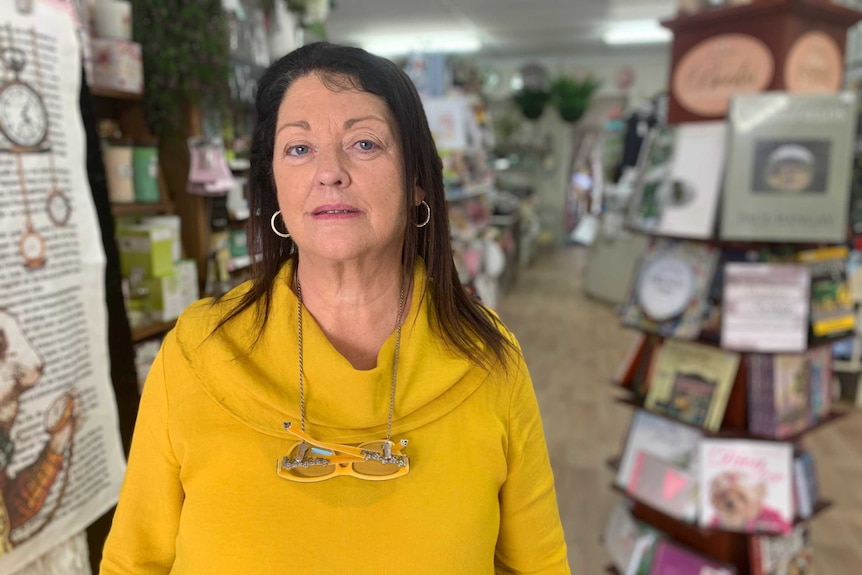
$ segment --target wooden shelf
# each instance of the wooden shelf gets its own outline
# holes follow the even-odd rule
[[[145,215],[168,214],[173,212],[173,207],[170,203],[160,202],[158,203],[145,203],[111,204],[111,211],[114,216],[128,216]]]
[[[96,87],[91,87],[91,94],[96,97],[118,100],[137,101],[143,101],[143,94],[132,93],[109,89]]]
[[[752,433],[745,429],[733,428],[724,428],[717,431],[711,431],[697,425],[677,419],[662,413],[646,409],[644,403],[629,397],[617,397],[614,402],[637,409],[643,409],[651,414],[701,431],[705,436],[724,439],[746,439],[786,443],[794,443],[805,435],[842,418],[848,414],[847,410],[834,409],[813,425],[792,435],[782,438],[778,438]]]
[[[165,322],[157,322],[136,328],[132,328],[132,342],[135,343],[161,335],[172,329],[176,325],[176,320]]]
[[[786,7],[802,16],[813,16],[849,26],[862,19],[862,12],[836,4],[830,1],[816,0],[759,0],[750,4],[709,9],[690,15],[679,15],[672,19],[663,21],[662,25],[673,31],[683,26],[690,28],[706,28],[718,23],[725,22],[730,19],[749,19],[753,17],[769,15],[777,8]]]
[[[688,339],[665,335],[635,326],[626,324],[620,324],[623,328],[654,336],[660,337],[664,340],[676,340],[684,342],[693,343],[715,348],[728,352],[740,354],[754,354],[771,355],[794,354],[801,354],[812,349],[825,346],[830,346],[838,342],[854,337],[854,332],[850,332],[828,337],[820,338],[813,340],[809,337],[808,344],[805,350],[795,352],[789,351],[781,351],[775,352],[756,350],[746,350],[727,348],[722,347],[720,341],[712,340],[703,338],[693,339]]]

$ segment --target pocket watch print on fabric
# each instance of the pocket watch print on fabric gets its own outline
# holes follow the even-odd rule
[[[44,140],[48,155],[52,186],[46,200],[46,211],[49,218],[56,227],[65,226],[71,215],[72,208],[70,200],[65,194],[64,190],[59,187],[57,180],[54,151],[50,136],[50,120],[46,115],[46,128]],[[40,88],[44,91],[43,79],[35,29],[30,29],[32,52]]]
[[[44,236],[35,227],[30,199],[32,185],[28,187],[23,163],[25,154],[40,154],[48,151],[52,184],[46,198],[46,213],[55,226],[64,226],[71,216],[71,202],[57,184],[54,156],[49,141],[49,115],[42,96],[39,91],[21,77],[27,65],[28,54],[22,49],[15,46],[15,34],[10,22],[6,24],[6,42],[0,48],[0,59],[6,71],[6,78],[0,87],[0,133],[8,141],[0,148],[0,152],[14,154],[24,210],[25,226],[18,243],[20,253],[26,268],[32,270],[42,268],[46,260],[46,242]],[[40,87],[43,87],[35,29],[30,30],[33,63]],[[9,71],[14,76],[8,80]]]
[[[39,152],[44,151],[43,145],[46,139],[48,130],[48,114],[41,95],[28,83],[20,79],[21,72],[25,69],[27,62],[25,51],[14,47],[12,24],[7,24],[7,32],[8,44],[0,50],[0,59],[7,71],[12,71],[14,78],[6,81],[0,87],[0,132],[12,144],[8,151],[18,153]]]

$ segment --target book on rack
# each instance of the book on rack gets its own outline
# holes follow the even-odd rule
[[[652,564],[650,575],[736,575],[736,569],[732,566],[721,563],[667,540],[662,540],[657,545]]]
[[[616,484],[632,496],[672,516],[688,521],[695,521],[697,506],[697,462],[698,444],[703,434],[696,428],[658,416],[639,409],[633,416],[616,479]]]
[[[662,535],[659,531],[648,524],[636,520],[625,502],[621,501],[616,504],[602,533],[601,540],[615,567],[621,575],[648,575],[655,547]]]
[[[831,409],[831,395],[832,361],[830,346],[821,346],[799,354],[749,354],[748,359],[748,417],[749,429],[752,433],[766,437],[781,439],[803,432],[828,414]]]
[[[808,265],[811,273],[810,320],[811,339],[816,342],[825,338],[832,338],[843,335],[852,335],[855,327],[855,314],[854,303],[851,297],[847,274],[847,263],[849,252],[847,246],[835,246],[801,251],[797,255],[799,261]]]
[[[710,283],[718,261],[719,250],[707,244],[662,238],[654,238],[641,257],[621,317],[624,325],[667,337],[686,339],[696,339],[699,335]]]
[[[792,94],[774,92],[737,96],[732,99],[728,116],[730,123],[730,141],[720,221],[720,237],[725,240],[787,242],[841,242],[846,240],[851,182],[851,164],[856,123],[856,99],[853,93],[827,94]]]
[[[811,452],[807,451],[799,455],[794,460],[794,481],[796,509],[796,515],[803,519],[808,519],[814,514],[814,507],[819,498],[819,490],[815,467],[814,455]]]
[[[711,431],[717,431],[721,426],[730,393],[737,375],[740,361],[739,354],[695,343],[668,339],[658,352],[645,403],[647,409],[664,414],[684,422],[699,426]]]
[[[802,264],[764,263],[727,263],[724,268],[724,287],[721,318],[721,344],[723,348],[744,351],[777,352],[802,352],[808,347],[808,336],[810,285],[810,270]]]
[[[706,239],[713,237],[719,196],[721,189],[726,143],[727,123],[722,122],[702,122],[660,127],[653,129],[644,144],[638,167],[638,177],[628,214],[628,226],[638,230],[659,235],[683,238]]]
[[[707,438],[701,441],[699,467],[700,489],[700,505],[699,524],[704,527],[751,533],[764,533],[787,534],[792,529],[794,516],[793,493],[793,448],[792,444],[763,441]]]
[[[809,534],[809,528],[805,523],[796,526],[790,534],[781,536],[754,535],[749,541],[750,559],[750,575],[812,575],[813,550]]]

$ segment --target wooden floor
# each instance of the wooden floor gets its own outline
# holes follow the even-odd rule
[[[565,248],[537,259],[530,268],[522,270],[515,286],[502,300],[499,312],[509,328],[517,335],[526,355],[542,411],[573,575],[596,575],[604,573],[609,561],[598,540],[610,509],[619,496],[610,490],[612,475],[605,465],[606,459],[619,453],[632,411],[612,401],[619,393],[609,385],[635,334],[621,327],[613,308],[586,298],[582,290],[585,255],[583,248]],[[862,410],[808,435],[805,441],[815,455],[822,494],[836,502],[832,508],[816,518],[812,525],[817,575],[856,575],[862,573]]]

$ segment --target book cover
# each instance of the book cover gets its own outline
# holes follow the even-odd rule
[[[713,431],[720,428],[730,393],[737,375],[740,359],[739,354],[695,343],[673,340],[665,342],[658,354],[645,403],[646,408]]]
[[[775,92],[734,96],[729,110],[730,140],[721,214],[720,237],[725,240],[796,242],[841,242],[846,240],[851,183],[851,165],[856,122],[856,102],[853,93],[827,94],[791,94]]]
[[[787,534],[793,527],[793,448],[792,444],[763,441],[714,439],[709,437],[700,443],[700,502],[699,525],[706,527],[751,533],[764,533]]]
[[[810,270],[804,265],[776,263],[727,263],[724,270],[724,286],[722,308],[721,347],[742,351],[783,352],[805,351],[808,343]]]
[[[810,369],[810,403],[812,419],[812,424],[828,416],[832,409],[833,354],[831,345],[823,345],[809,350],[808,354]]]
[[[812,340],[837,337],[843,335],[852,335],[855,327],[855,311],[847,276],[847,263],[849,251],[845,245],[809,250],[798,252],[798,260],[808,265],[811,273],[810,325]]]
[[[814,511],[814,507],[818,500],[819,496],[819,489],[816,474],[814,458],[811,452],[804,452],[795,458],[794,463],[794,485],[796,493],[795,501],[797,502],[796,513],[799,517],[806,519],[811,517]]]
[[[643,450],[636,454],[631,478],[626,491],[633,497],[671,516],[686,520],[694,519],[697,507],[696,477],[684,469],[680,469],[669,462]]]
[[[636,201],[629,219],[630,226],[645,232],[681,238],[707,239],[713,237],[725,157],[727,124],[723,121],[682,124],[677,126],[655,128],[646,143],[645,160],[642,164],[635,192]]]
[[[783,354],[770,356],[772,361],[772,376],[776,418],[777,422],[775,433],[775,438],[784,438],[806,430],[810,425],[812,420],[810,406],[810,364],[807,354]]]
[[[700,339],[716,343],[720,341],[721,327],[721,303],[723,298],[724,280],[724,269],[726,264],[732,262],[746,262],[753,263],[763,261],[766,256],[764,250],[723,248],[709,289],[701,330]]]
[[[637,521],[632,515],[627,505],[621,501],[613,509],[601,537],[602,542],[618,572],[623,575],[636,575],[646,556],[658,537],[658,531]]]
[[[707,244],[661,238],[652,240],[640,259],[621,317],[622,324],[667,337],[694,339],[698,337],[708,294],[709,285],[715,270],[719,254],[717,249]]]
[[[736,575],[736,570],[731,566],[723,564],[698,554],[670,541],[664,540],[657,544],[650,575]]]
[[[697,477],[697,467],[698,445],[703,433],[697,429],[638,409],[632,419],[625,443],[615,484],[625,490],[631,483],[637,463],[638,454],[642,452],[647,453],[672,465],[677,469],[689,474],[693,477]]]
[[[812,575],[813,551],[807,525],[797,525],[789,535],[777,536],[755,535],[749,541],[751,560],[751,575]]]

